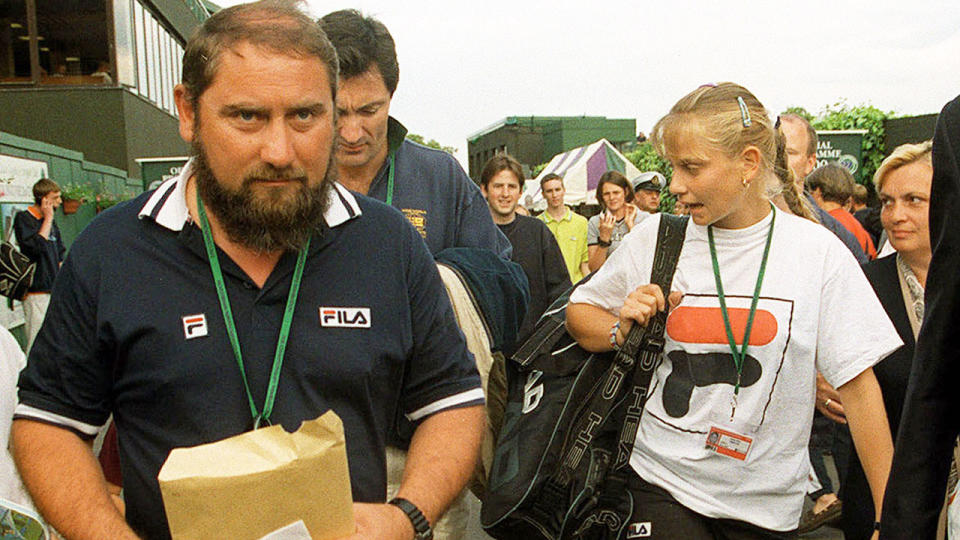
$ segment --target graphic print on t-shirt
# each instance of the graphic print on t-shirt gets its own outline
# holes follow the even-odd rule
[[[694,408],[728,406],[737,378],[737,369],[730,349],[718,296],[687,293],[679,306],[673,309],[667,321],[666,332],[669,339],[665,353],[667,361],[661,368],[660,404],[668,417],[660,420],[672,426],[671,418],[681,420]],[[766,408],[775,389],[789,339],[793,301],[760,296],[754,317],[748,346],[741,370],[738,415],[748,415],[743,419],[756,426],[761,425]],[[726,303],[731,326],[739,351],[747,323],[752,296],[726,296]]]

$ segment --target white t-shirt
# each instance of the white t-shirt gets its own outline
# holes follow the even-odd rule
[[[20,479],[8,447],[12,419],[17,402],[17,385],[19,373],[26,364],[25,356],[15,338],[4,328],[0,326],[0,497],[15,503],[32,508],[32,504]]]
[[[808,445],[814,407],[816,370],[838,388],[900,346],[900,339],[851,253],[834,235],[819,225],[777,210],[772,243],[742,374],[734,421],[730,420],[736,371],[721,316],[705,227],[689,222],[672,289],[685,295],[668,318],[663,362],[655,373],[631,459],[631,466],[646,480],[665,489],[683,505],[705,516],[742,520],[770,530],[787,531],[797,527],[810,472]],[[639,223],[594,278],[574,291],[570,302],[594,304],[616,314],[630,292],[649,281],[660,217]],[[727,307],[738,344],[742,337],[773,212],[757,224],[739,230],[713,230]],[[720,434],[716,429],[733,432],[738,438],[724,438],[724,446],[745,454],[742,459],[717,452],[706,443]]]

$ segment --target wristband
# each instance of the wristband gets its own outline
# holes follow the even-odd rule
[[[873,524],[873,530],[878,531],[882,530],[881,529],[881,524],[879,521],[875,521]]]
[[[618,320],[611,328],[609,334],[609,341],[611,346],[615,351],[619,351],[621,347],[617,342],[616,336],[621,327],[621,322]]]
[[[612,246],[610,241],[606,241],[600,240],[598,237],[597,244],[601,247],[608,247]]]

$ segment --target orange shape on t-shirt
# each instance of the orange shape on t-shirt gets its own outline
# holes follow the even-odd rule
[[[700,307],[682,306],[673,309],[667,321],[666,331],[670,338],[677,342],[715,344],[728,344],[722,313],[719,307]],[[749,346],[762,346],[771,342],[777,334],[778,324],[773,314],[766,310],[756,309],[749,341]],[[750,309],[738,308],[728,308],[727,310],[734,338],[738,345],[742,344]]]

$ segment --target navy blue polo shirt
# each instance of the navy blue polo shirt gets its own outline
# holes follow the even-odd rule
[[[395,167],[392,205],[401,211],[420,233],[434,256],[447,247],[472,247],[492,250],[506,260],[510,259],[512,245],[494,224],[486,201],[479,188],[466,174],[458,162],[448,153],[415,143],[405,138],[407,130],[398,120],[388,117],[388,135],[389,155],[393,158]],[[367,195],[381,201],[386,201],[389,193],[390,159],[386,159],[371,183]]]
[[[103,213],[77,238],[54,287],[46,322],[35,343],[21,378],[17,416],[51,422],[92,437],[113,412],[118,429],[128,520],[146,538],[169,538],[156,476],[170,450],[219,440],[249,430],[252,420],[235,359],[228,340],[200,230],[188,220],[183,188],[192,170],[189,164],[181,176],[164,183],[157,191]],[[385,496],[384,445],[394,418],[401,412],[415,422],[437,411],[482,403],[483,397],[473,358],[467,350],[434,263],[418,233],[398,211],[336,185],[323,227],[312,240],[289,338],[272,419],[292,431],[331,408],[343,419],[354,500],[381,503]],[[286,253],[260,290],[221,250],[219,254],[252,393],[259,409],[262,405],[296,256]]]

